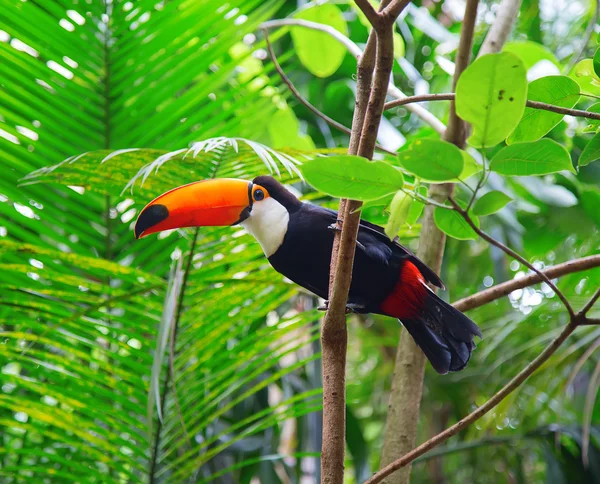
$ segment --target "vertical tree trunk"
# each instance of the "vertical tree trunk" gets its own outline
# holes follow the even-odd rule
[[[426,357],[403,327],[398,347],[395,368],[389,402],[380,469],[415,447]],[[433,219],[434,207],[429,204],[425,209],[419,248],[417,255],[436,272],[440,272],[445,244],[445,234],[438,229]],[[479,0],[467,0],[465,16],[461,30],[461,38],[455,64],[454,87],[460,75],[468,65],[471,55],[473,34]],[[465,125],[457,116],[452,101],[448,127],[444,136],[446,140],[463,147],[465,140]],[[412,466],[408,465],[384,479],[386,484],[409,484]],[[431,187],[430,197],[442,203],[453,191],[453,184],[442,184]]]
[[[389,402],[380,469],[415,447],[416,437],[423,383],[424,367],[426,359],[423,353],[416,345],[406,330],[402,329],[396,357],[396,362]],[[488,53],[499,52],[506,41],[515,23],[522,0],[503,0],[498,9],[497,17],[489,32],[479,53],[481,55]],[[445,244],[445,235],[438,230],[433,219],[434,206],[427,206],[425,212],[421,234],[418,256],[434,270],[439,273],[441,266]],[[465,16],[461,30],[461,38],[456,60],[456,68],[453,83],[455,87],[459,76],[469,64],[472,48],[472,43],[478,0],[467,0]],[[444,139],[462,148],[466,139],[466,126],[457,116],[452,101],[449,119],[449,123]],[[410,482],[411,465],[407,465],[382,481],[388,484],[406,484]],[[429,196],[439,201],[444,201],[453,191],[453,184],[433,185]]]
[[[321,482],[328,484],[343,484],[345,441],[345,374],[347,343],[346,315],[345,311],[350,284],[359,223],[361,202],[349,200],[341,200],[337,225],[339,229],[335,236],[330,271],[329,306],[323,321],[321,334],[323,374],[323,443],[321,457]],[[383,0],[380,5],[380,13],[376,13],[368,2],[357,0],[357,5],[375,20],[367,45],[358,65],[358,81],[355,113],[353,121],[349,152],[370,159],[373,155],[379,126],[383,112],[389,80],[393,65],[393,25],[401,10],[408,4],[408,0]]]

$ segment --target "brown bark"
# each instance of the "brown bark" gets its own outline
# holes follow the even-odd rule
[[[342,230],[336,232],[332,254],[328,311],[324,318],[321,332],[323,385],[323,439],[321,459],[321,481],[328,484],[343,484],[345,441],[345,370],[347,346],[346,305],[351,279],[356,240],[360,219],[360,202],[343,199],[340,204],[337,226]],[[383,17],[377,12],[376,34],[371,31],[365,51],[359,62],[356,107],[353,121],[349,152],[371,159],[375,148],[377,133],[384,107],[386,91],[393,64],[393,24],[395,17],[389,15]],[[398,1],[388,2],[384,0],[379,8],[394,7]],[[367,8],[365,2],[360,2],[358,7]]]
[[[415,447],[426,357],[406,330],[402,328],[389,402],[380,469]],[[445,244],[445,235],[437,227],[433,219],[434,207],[430,205],[426,207],[417,255],[436,272],[440,272]],[[478,0],[468,0],[461,32],[461,38],[457,54],[454,81],[455,86],[459,76],[469,64],[471,54],[473,34],[478,4]],[[444,138],[462,148],[466,140],[464,122],[457,117],[452,101],[448,127]],[[410,482],[411,465],[409,464],[385,478],[385,484],[406,484]],[[431,198],[443,202],[453,191],[453,184],[433,185],[430,194]]]

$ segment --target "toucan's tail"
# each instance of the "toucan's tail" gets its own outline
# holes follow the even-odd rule
[[[475,347],[473,340],[474,336],[482,336],[480,329],[471,319],[441,299],[431,291],[427,290],[426,300],[418,316],[409,318],[402,318],[402,322],[417,344],[423,351],[436,371],[441,374],[445,374],[451,371],[460,371],[466,366]]]

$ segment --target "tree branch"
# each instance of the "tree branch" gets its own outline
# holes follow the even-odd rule
[[[600,296],[600,288],[598,288],[595,293],[592,297],[580,312],[580,314],[584,315],[585,316],[593,306]]]
[[[526,106],[531,108],[549,111],[561,114],[597,120],[600,120],[600,113],[591,112],[577,109],[566,108],[542,102],[527,100],[526,102]],[[385,104],[385,110],[400,106],[407,105],[414,103],[430,101],[438,101],[455,100],[455,93],[439,93],[437,94],[426,94],[408,97],[391,101]]]
[[[486,414],[517,388],[530,376],[547,361],[578,326],[593,321],[585,317],[585,310],[593,305],[599,294],[599,289],[592,297],[583,310],[576,314],[570,315],[570,321],[561,332],[541,353],[502,388],[481,406],[452,426],[435,436],[382,469],[363,484],[376,484],[395,471],[409,464],[417,458],[459,432]]]
[[[382,469],[363,484],[375,484],[380,482],[387,476],[410,463],[415,459],[459,432],[483,416],[491,410],[518,387],[550,358],[565,340],[569,337],[576,327],[576,323],[570,322],[556,338],[530,363],[499,391],[494,395],[484,404],[452,426],[427,441],[397,460]]]
[[[453,303],[454,307],[463,312],[479,307],[507,295],[516,290],[531,286],[545,280],[537,273],[533,273],[519,279],[510,280],[457,301]],[[557,278],[567,274],[583,271],[600,266],[600,255],[594,255],[573,260],[550,267],[541,272],[549,279]],[[590,309],[586,307],[581,311],[585,314]],[[596,300],[600,295],[600,288],[596,294]],[[595,300],[591,298],[590,302],[592,306]]]
[[[263,28],[268,53],[275,68],[282,80],[298,101],[316,115],[335,128],[351,136],[351,129],[336,121],[319,110],[300,94],[292,82],[282,69],[277,59],[270,41],[268,31],[267,29]],[[389,150],[378,144],[375,144],[376,149],[396,157],[396,152]]]
[[[457,203],[452,197],[448,197],[449,200],[452,205],[475,232],[486,241],[500,249],[504,252],[520,262],[538,275],[542,280],[548,284],[557,295],[567,310],[571,319],[575,318],[575,314],[570,304],[564,295],[550,279],[542,272],[536,268],[523,257],[511,249],[484,232],[478,227],[474,223],[467,212],[461,207]]]
[[[321,458],[322,484],[343,484],[344,476],[345,427],[345,372],[347,345],[346,306],[351,281],[357,234],[360,222],[360,202],[342,198],[338,214],[338,230],[334,239],[330,272],[329,302],[327,311],[323,320],[321,335],[323,383],[323,444]],[[378,24],[376,36],[371,30],[365,52],[359,61],[356,106],[349,149],[349,153],[355,153],[368,159],[372,158],[385,101],[386,89],[390,82],[390,76],[393,64],[393,17],[387,17]],[[388,2],[383,0],[379,8],[385,8]],[[397,0],[393,0],[389,5],[394,5]]]
[[[382,467],[415,447],[426,359],[424,353],[416,344],[411,336],[403,328],[398,345],[395,368],[389,400],[381,462]],[[434,220],[434,211],[432,206],[426,206],[417,256],[436,272],[440,271],[445,244],[445,234],[438,229]],[[471,55],[473,34],[478,4],[478,0],[468,0],[461,29],[460,41],[457,54],[453,85],[467,66]],[[445,139],[462,147],[465,141],[464,122],[455,115],[453,104],[449,116],[449,125],[444,134]],[[442,184],[432,186],[430,197],[443,203],[453,190],[453,184]],[[386,480],[386,484],[409,484],[411,468],[408,467]]]
[[[357,6],[367,18],[369,22],[372,26],[375,31],[379,30],[381,23],[381,18],[380,14],[376,11],[368,0],[355,0],[355,3]]]
[[[323,414],[321,468],[321,478],[323,483],[342,484],[344,471],[345,433],[345,373],[347,346],[347,334],[345,308],[337,313],[328,310],[323,320],[321,332],[323,388]],[[371,30],[364,53],[359,59],[357,67],[357,84],[355,106],[349,148],[349,154],[357,154],[364,119],[369,98],[375,60],[375,31]],[[339,206],[330,267],[329,292],[329,301],[334,299],[333,292],[341,276],[351,279],[352,262],[341,258],[342,246],[347,253],[347,245],[355,247],[355,238],[348,238],[348,233],[356,222],[356,216],[360,220],[360,213],[354,214],[353,222],[343,223],[351,213],[348,209],[349,201],[342,198]],[[344,296],[337,290],[336,299]],[[345,266],[343,272],[339,272],[339,265]],[[344,298],[344,306],[347,296],[347,292]],[[350,272],[346,269],[350,264]],[[344,238],[344,228],[346,233]]]
[[[339,42],[357,59],[363,58],[363,51],[353,41],[330,26],[300,19],[279,19],[265,22],[260,26],[263,28],[276,28],[286,26],[296,26],[310,29],[320,31],[329,35]],[[412,112],[424,122],[432,126],[437,132],[441,134],[445,131],[446,127],[437,117],[419,105],[408,104],[407,109]],[[399,99],[407,97],[399,88],[395,86],[391,77],[388,89],[388,95]],[[373,38],[372,48],[375,47]]]
[[[502,0],[497,10],[497,15],[479,51],[478,57],[489,53],[495,53],[500,52],[512,30],[519,12],[522,0]]]

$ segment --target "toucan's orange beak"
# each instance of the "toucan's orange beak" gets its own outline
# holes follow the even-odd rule
[[[252,182],[236,179],[213,179],[188,184],[169,191],[161,195],[147,205],[140,213],[135,225],[135,235],[137,239],[156,232],[178,228],[204,226],[227,226],[234,225],[246,219],[249,215],[252,203],[251,198]]]

